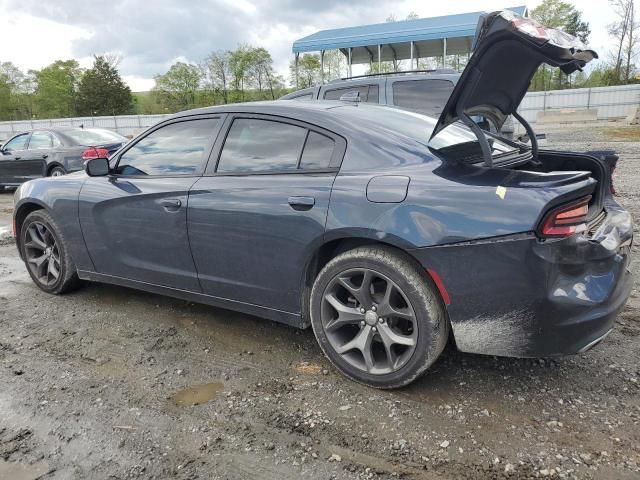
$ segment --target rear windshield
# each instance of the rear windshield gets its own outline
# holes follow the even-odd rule
[[[429,142],[430,137],[437,119],[422,114],[385,107],[359,105],[355,107],[345,107],[349,116],[354,116],[371,123],[378,124],[380,127],[395,131],[428,146],[445,158],[453,160],[474,162],[483,160],[479,142],[471,130],[461,123],[450,125]],[[518,152],[518,148],[491,138],[490,142],[495,156]]]
[[[76,144],[84,146],[94,146],[112,143],[121,143],[127,141],[126,137],[124,137],[112,131],[101,129],[93,129],[77,129],[64,131],[64,135],[72,139]]]

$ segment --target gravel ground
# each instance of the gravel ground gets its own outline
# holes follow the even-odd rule
[[[245,315],[112,286],[94,284],[64,298],[45,295],[32,284],[10,239],[0,244],[0,478],[168,478],[256,479],[519,478],[537,477],[619,479],[640,478],[640,297],[636,287],[612,334],[596,348],[580,356],[555,359],[524,360],[462,354],[449,347],[428,374],[408,388],[391,392],[376,391],[346,380],[325,361],[312,334]],[[616,179],[620,200],[640,223],[640,142],[636,135],[609,135],[598,130],[549,135],[549,145],[578,150],[613,148],[622,153]],[[12,195],[0,193],[0,230],[9,223]],[[632,269],[637,275],[640,258],[637,245]]]

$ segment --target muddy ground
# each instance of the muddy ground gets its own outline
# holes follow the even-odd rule
[[[428,374],[405,390],[387,392],[372,390],[341,377],[322,356],[311,331],[302,331],[242,314],[96,283],[63,298],[46,295],[33,286],[11,240],[0,240],[0,478],[95,478],[330,479],[526,478],[530,477],[640,479],[640,296],[636,287],[612,334],[598,348],[580,356],[556,359],[520,360],[457,353],[450,345]],[[549,144],[577,150],[612,147],[623,154],[617,175],[619,198],[640,225],[640,142],[629,141],[630,136],[586,131],[550,134]],[[9,223],[12,195],[0,193],[0,229]],[[637,275],[640,258],[637,245],[632,269]]]

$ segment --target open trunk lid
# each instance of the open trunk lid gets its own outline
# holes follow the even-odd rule
[[[431,135],[431,139],[448,126],[459,120],[463,121],[477,136],[483,149],[485,163],[491,164],[491,157],[485,134],[469,116],[476,115],[489,119],[499,131],[508,116],[513,115],[521,122],[529,134],[533,133],[528,125],[516,112],[538,67],[543,63],[560,68],[566,75],[579,70],[598,55],[577,38],[559,30],[544,27],[532,19],[522,17],[507,10],[482,15],[478,23],[473,53],[445,106]]]

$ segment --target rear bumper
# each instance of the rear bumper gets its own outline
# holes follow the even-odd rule
[[[419,249],[411,252],[424,266],[438,273],[451,299],[447,308],[457,346],[464,352],[519,357],[536,357],[580,353],[597,344],[612,328],[617,315],[623,307],[631,292],[632,278],[629,268],[633,228],[631,215],[611,200],[606,207],[607,216],[595,233],[576,235],[562,240],[540,241],[532,233],[454,245]]]

